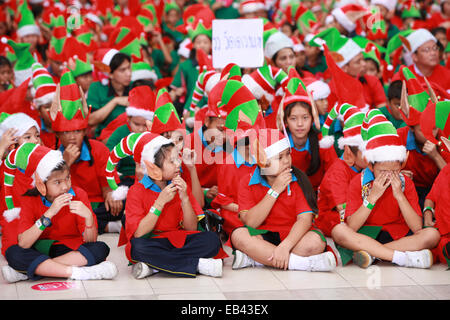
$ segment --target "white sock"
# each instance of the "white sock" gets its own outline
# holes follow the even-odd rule
[[[406,256],[405,252],[394,250],[394,254],[393,256],[392,263],[394,263],[400,266],[405,266],[406,262]]]
[[[122,226],[122,224],[120,220],[116,221],[112,221],[108,222],[107,227],[108,225],[108,232],[111,233],[120,233]]]
[[[79,280],[89,280],[91,276],[83,267],[77,267],[73,266],[72,269],[72,274],[70,277],[70,279]]]
[[[309,266],[310,266],[310,262],[308,257],[304,257],[296,255],[292,253],[291,252],[289,259],[288,269],[291,270],[297,270],[304,271],[308,270]]]

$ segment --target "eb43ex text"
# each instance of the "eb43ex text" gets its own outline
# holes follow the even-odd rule
[[[200,306],[189,304],[181,308],[181,315],[205,315],[211,318],[215,315],[221,314],[230,315],[269,315],[268,304],[226,304],[223,306],[218,307],[216,306]]]

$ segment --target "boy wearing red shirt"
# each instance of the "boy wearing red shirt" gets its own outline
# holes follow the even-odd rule
[[[5,279],[10,282],[31,279],[36,280],[42,277],[61,277],[79,280],[100,279],[113,279],[117,273],[117,269],[114,263],[105,260],[109,253],[109,248],[105,243],[97,241],[96,219],[91,209],[86,194],[81,188],[71,187],[69,170],[63,159],[62,154],[58,151],[30,143],[25,143],[10,153],[5,162],[7,170],[5,174],[5,199],[9,213],[21,211],[18,227],[18,243],[9,247],[4,254],[9,265],[2,268],[2,272]],[[23,197],[20,208],[15,208],[11,197],[15,171],[19,169],[24,170],[26,175],[35,179],[36,187],[28,191]]]
[[[377,229],[374,236],[375,242],[370,239],[363,242],[350,241],[342,228],[334,236],[335,241],[344,247],[356,251],[352,259],[359,265],[365,267],[369,266],[373,260],[372,256],[389,261],[401,266],[423,268],[430,268],[433,262],[433,258],[430,250],[436,246],[439,240],[438,230],[431,228],[422,229],[422,216],[414,186],[411,180],[400,173],[402,165],[406,158],[406,148],[402,145],[394,127],[384,116],[380,111],[375,109],[368,112],[364,121],[361,134],[365,143],[365,150],[363,154],[369,164],[365,170],[352,179],[349,186],[345,216],[346,225],[354,232],[362,232],[370,227],[373,231]]]

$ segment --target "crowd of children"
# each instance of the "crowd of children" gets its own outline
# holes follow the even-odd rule
[[[118,245],[129,262],[133,276],[138,280],[160,272],[182,277],[194,277],[198,274],[221,278],[226,245],[232,249],[234,270],[255,266],[291,270],[330,272],[351,262],[365,269],[380,259],[400,266],[427,269],[435,263],[450,264],[450,128],[450,0],[270,0],[212,1],[112,0],[38,1],[13,0],[0,4],[0,212],[1,252],[8,264],[2,267],[2,275],[7,282],[53,277],[80,280],[115,278],[119,268],[107,258],[111,248],[97,237],[104,233],[118,233]],[[260,19],[264,26],[262,38],[265,61],[259,68],[241,67],[231,60],[223,70],[212,67],[212,21],[216,19]]]

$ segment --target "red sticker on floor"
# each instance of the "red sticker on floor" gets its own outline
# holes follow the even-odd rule
[[[37,284],[31,287],[32,289],[40,291],[54,291],[67,290],[75,287],[77,283],[62,281],[64,282],[53,282]]]

